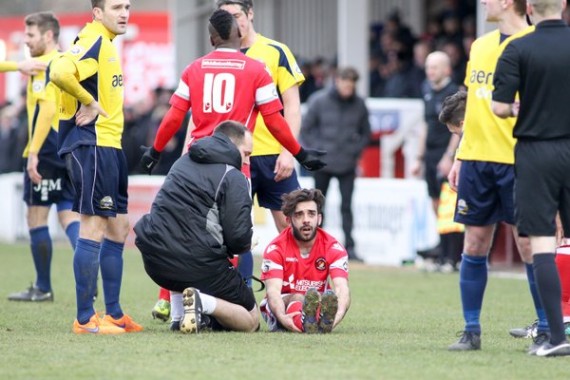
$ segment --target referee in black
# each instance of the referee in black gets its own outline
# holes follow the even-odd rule
[[[557,356],[570,355],[570,345],[565,337],[561,306],[561,285],[555,261],[556,231],[555,218],[558,210],[565,231],[570,231],[570,108],[567,101],[570,96],[570,28],[561,18],[562,9],[567,5],[565,0],[527,0],[527,12],[537,27],[534,32],[513,41],[507,46],[499,60],[495,72],[492,108],[494,113],[500,117],[518,116],[513,133],[517,140],[515,151],[515,198],[517,225],[520,232],[529,235],[533,259],[533,266],[539,294],[546,313],[551,335],[550,340],[536,351],[536,356]],[[520,97],[520,107],[514,102],[517,91]]]

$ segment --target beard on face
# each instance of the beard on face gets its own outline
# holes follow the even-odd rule
[[[296,226],[292,225],[292,228],[293,234],[296,240],[303,241],[305,242],[310,241],[315,238],[318,229],[310,227],[312,228],[312,229],[311,234],[307,237],[306,237],[302,234],[301,229],[297,228]],[[306,226],[301,227],[302,228]]]

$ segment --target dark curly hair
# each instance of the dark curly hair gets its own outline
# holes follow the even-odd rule
[[[323,206],[324,206],[325,198],[321,191],[317,189],[299,189],[282,195],[281,198],[283,202],[281,209],[283,211],[284,215],[290,217],[294,214],[297,204],[303,202],[314,201],[317,206],[317,213],[321,215]]]

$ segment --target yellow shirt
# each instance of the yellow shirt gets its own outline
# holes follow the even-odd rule
[[[40,70],[37,74],[30,77],[27,84],[27,92],[26,101],[28,120],[28,141],[23,153],[23,157],[28,157],[32,137],[36,131],[37,123],[37,119],[40,107],[39,105],[40,101],[49,101],[54,103],[56,111],[59,106],[61,93],[58,87],[51,83],[46,72]],[[53,50],[49,53],[35,58],[39,61],[44,62],[49,62],[60,54],[57,50]],[[51,128],[54,132],[58,131],[59,114],[56,112],[51,122]],[[52,144],[55,148],[57,141],[54,140]],[[50,134],[47,139],[51,139]]]
[[[75,126],[74,117],[80,105],[76,98],[64,92],[62,94],[60,113],[60,153],[68,152],[81,145],[94,145],[121,149],[121,140],[123,129],[123,97],[124,92],[123,77],[120,58],[111,40],[116,36],[108,30],[99,22],[92,22],[87,24],[80,32],[75,42],[64,55],[76,66],[78,79],[82,87],[88,91],[107,113],[108,117],[98,116],[93,123],[80,127]]]
[[[514,164],[514,146],[516,141],[512,134],[516,119],[512,118],[504,119],[498,117],[492,112],[491,105],[493,86],[493,76],[498,59],[507,44],[512,40],[533,31],[535,27],[530,27],[509,37],[501,43],[499,30],[492,31],[475,40],[472,45],[464,83],[468,88],[467,102],[463,130],[463,135],[460,146],[457,152],[457,158],[463,160],[483,161],[510,164]]]
[[[293,86],[302,84],[305,79],[293,55],[287,46],[279,42],[270,39],[258,34],[255,43],[244,52],[249,57],[259,60],[265,64],[278,90],[279,94],[281,94]],[[269,155],[280,154],[282,150],[281,146],[268,130],[263,121],[263,119],[260,114],[257,118],[254,133],[253,156]]]

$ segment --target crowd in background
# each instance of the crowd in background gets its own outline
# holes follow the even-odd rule
[[[409,26],[402,22],[398,11],[394,11],[382,22],[374,23],[370,28],[369,92],[371,97],[414,98],[421,98],[421,87],[425,77],[424,63],[428,54],[435,50],[442,50],[450,56],[453,68],[453,81],[462,85],[470,46],[476,35],[474,10],[445,7],[429,18],[424,32],[420,35],[414,35]],[[148,145],[152,142],[161,120],[167,108],[172,89],[158,88],[150,97],[125,109],[125,127],[123,139],[124,149],[128,159],[130,174],[140,174],[138,167],[141,145]],[[21,155],[27,139],[25,101],[19,101],[13,104],[0,105],[0,173],[22,171],[24,165]],[[310,95],[322,88],[332,85],[336,66],[335,58],[318,57],[309,61],[298,56],[299,63],[306,79],[300,90],[301,101],[306,102]],[[153,173],[160,175],[166,174],[170,166],[181,153],[185,131],[183,127],[168,145],[159,165]]]

